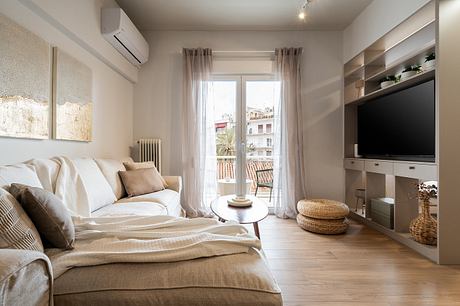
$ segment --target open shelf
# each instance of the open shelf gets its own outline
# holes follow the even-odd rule
[[[363,101],[372,94],[382,95],[407,86],[430,75],[431,71],[424,71],[416,76],[397,83],[390,88],[380,89],[380,82],[384,77],[392,75],[396,76],[400,75],[405,68],[414,65],[422,65],[425,61],[426,56],[434,52],[436,48],[436,26],[434,10],[434,5],[431,3],[422,8],[419,12],[383,36],[344,65],[345,104],[352,103],[358,101]]]
[[[377,82],[381,79],[388,75],[395,75],[400,74],[403,69],[408,66],[415,65],[420,65],[423,63],[426,56],[434,52],[435,52],[435,41],[433,40],[420,49],[415,52],[408,54],[404,57],[397,60],[390,64],[383,70],[379,72],[373,74],[369,76],[364,80],[368,81],[372,81]]]
[[[373,91],[358,98],[353,100],[345,101],[345,105],[357,104],[362,103],[368,100],[375,98],[406,88],[410,87],[417,84],[431,79],[435,77],[435,69],[430,69],[432,70],[423,71],[411,77],[401,81],[383,89],[376,89]]]
[[[362,65],[356,66],[352,68],[351,69],[351,70],[346,73],[345,76],[346,78],[351,76],[352,78],[353,76],[356,77],[362,75],[364,67],[365,67],[364,64]]]
[[[414,250],[433,261],[438,263],[438,250],[437,246],[433,246],[421,244],[412,239],[409,233],[405,233],[397,232],[395,230],[387,228],[373,221],[369,218],[366,218],[361,214],[351,211],[349,216],[353,219],[370,227],[405,245]]]

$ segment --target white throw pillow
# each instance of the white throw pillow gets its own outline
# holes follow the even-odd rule
[[[117,200],[122,198],[126,196],[126,191],[119,175],[119,171],[126,171],[125,167],[122,161],[111,159],[95,159],[96,162],[103,174],[106,179],[110,185],[117,199]]]
[[[25,164],[15,164],[17,165],[4,166],[0,167],[0,187],[8,188],[12,183],[17,183],[34,187],[43,188],[43,187],[33,167],[29,165]]]
[[[87,158],[82,158],[78,159],[73,159],[72,161],[77,169],[90,200],[90,208],[92,212],[100,208],[113,203],[116,201],[116,197],[111,187],[94,160]]]

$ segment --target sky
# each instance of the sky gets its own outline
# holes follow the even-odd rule
[[[220,120],[224,114],[232,114],[235,119],[236,105],[236,97],[237,85],[236,81],[213,81],[211,98],[214,103],[214,120]],[[246,102],[248,107],[263,109],[267,107],[273,107],[275,99],[279,96],[279,87],[275,81],[246,81]]]

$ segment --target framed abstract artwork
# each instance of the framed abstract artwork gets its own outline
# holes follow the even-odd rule
[[[10,137],[40,139],[49,139],[51,89],[51,47],[49,43],[0,14],[0,137]]]
[[[88,142],[92,141],[92,110],[93,106],[92,97],[92,72],[90,68],[81,62],[60,49],[55,47],[53,50],[53,116],[53,134],[55,139]]]

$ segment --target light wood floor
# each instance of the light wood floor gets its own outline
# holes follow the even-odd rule
[[[460,266],[441,266],[433,263],[402,245],[371,229],[357,223],[352,223],[346,235],[330,236],[312,234],[299,228],[294,220],[284,220],[271,216],[259,223],[260,228],[262,244],[272,270],[282,291],[285,306],[300,305],[367,305],[378,306],[383,305],[460,305]]]

